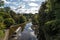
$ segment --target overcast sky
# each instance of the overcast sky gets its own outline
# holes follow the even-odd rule
[[[10,8],[16,12],[23,13],[37,13],[40,6],[43,1],[46,1],[44,0],[4,0],[5,6],[9,6]]]

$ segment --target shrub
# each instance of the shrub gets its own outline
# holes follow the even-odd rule
[[[8,18],[4,20],[5,25],[6,23],[6,28],[8,28],[12,25],[16,23],[15,22],[12,18]]]
[[[26,22],[26,20],[25,16],[21,15],[18,17],[20,18],[19,21],[20,24]]]
[[[4,35],[4,34],[3,30],[0,30],[0,37],[3,37]]]
[[[53,21],[49,21],[45,23],[45,27],[48,34],[53,36],[53,35],[57,33],[60,27],[59,28],[60,22],[59,20],[51,20]]]
[[[3,21],[3,17],[1,15],[0,17],[0,23],[4,22]]]

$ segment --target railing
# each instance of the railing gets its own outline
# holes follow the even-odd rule
[[[18,25],[14,25],[9,28],[11,29],[6,29],[5,31],[5,35],[2,39],[1,37],[0,40],[10,40],[8,39],[12,36],[16,36],[16,38],[19,34],[19,32],[21,32],[25,25],[25,23]]]
[[[19,33],[21,33],[21,29],[22,31],[21,27],[18,27],[14,33],[10,36],[9,40],[16,40],[18,37]]]

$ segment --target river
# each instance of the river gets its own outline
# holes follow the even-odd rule
[[[32,22],[28,22],[30,23],[27,23],[23,31],[24,32],[19,33],[18,36],[17,40],[37,40],[36,35],[35,36],[34,32],[31,27],[32,26]]]

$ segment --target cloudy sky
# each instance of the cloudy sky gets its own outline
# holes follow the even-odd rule
[[[5,6],[8,6],[13,10],[18,13],[37,13],[40,6],[43,1],[46,1],[44,0],[4,0]]]

